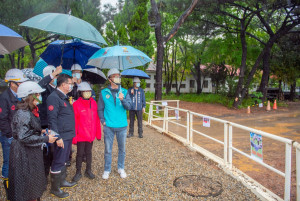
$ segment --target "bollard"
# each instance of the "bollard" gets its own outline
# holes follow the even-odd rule
[[[270,103],[269,99],[268,102],[266,110],[269,111],[271,110]]]
[[[247,114],[250,114],[251,113],[250,108],[250,106],[248,106],[247,109]]]

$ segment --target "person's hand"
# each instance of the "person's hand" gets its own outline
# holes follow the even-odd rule
[[[106,122],[104,122],[103,125],[104,127],[106,124]]]
[[[46,134],[46,129],[42,129],[41,133],[44,134]]]
[[[52,76],[55,77],[59,75],[61,72],[62,74],[62,66],[61,65],[57,67],[56,68],[55,70],[52,74]]]
[[[124,99],[124,95],[121,91],[119,94],[119,99],[122,101]]]
[[[142,112],[145,113],[145,108],[144,109],[143,107]]]
[[[134,94],[134,89],[131,89],[131,94]]]
[[[62,139],[56,141],[58,147],[64,148],[64,144]]]
[[[51,143],[56,142],[54,141],[58,138],[54,136],[56,135],[51,134],[47,136],[49,137],[49,138],[48,142]]]

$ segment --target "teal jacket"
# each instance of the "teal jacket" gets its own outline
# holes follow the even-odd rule
[[[121,102],[119,98],[118,98],[120,91],[118,90],[111,89],[110,86],[107,88],[103,89],[100,93],[98,104],[98,111],[100,119],[102,123],[102,125],[105,121],[107,127],[118,128],[125,127],[128,125],[127,120],[127,115],[126,110],[129,110],[131,107],[131,100],[129,95],[128,94],[126,89],[122,88],[121,89],[122,93],[124,94],[124,98]]]

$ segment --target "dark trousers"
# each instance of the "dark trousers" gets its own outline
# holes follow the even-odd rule
[[[47,147],[44,147],[43,150],[43,155],[44,165],[45,173],[46,177],[48,177],[50,170],[51,165],[53,158],[53,144],[49,143],[47,143]]]
[[[92,148],[93,142],[77,142],[77,147],[76,164],[76,170],[77,172],[81,172],[81,170],[83,158],[84,154],[86,157],[86,171],[90,171],[91,170],[92,156]]]
[[[72,139],[68,140],[63,140],[64,144],[64,148],[58,147],[56,143],[53,144],[54,149],[53,150],[53,159],[51,167],[51,171],[54,172],[61,171],[61,169],[66,165],[64,164],[68,161],[70,152],[72,147]]]
[[[142,110],[130,110],[129,113],[130,121],[129,134],[133,134],[134,132],[134,126],[135,116],[137,117],[138,125],[138,134],[141,135],[143,134],[143,127],[142,122],[143,118],[143,114]]]

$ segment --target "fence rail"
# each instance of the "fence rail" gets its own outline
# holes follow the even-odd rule
[[[296,151],[296,157],[297,201],[300,201],[300,144],[289,139],[248,127],[224,120],[197,113],[184,109],[179,108],[179,100],[165,100],[163,101],[152,101],[146,103],[149,105],[148,119],[147,123],[152,126],[178,140],[207,157],[216,162],[227,172],[238,179],[243,181],[246,186],[250,188],[261,198],[265,200],[283,200],[282,198],[275,194],[241,171],[237,168],[233,166],[233,151],[244,156],[267,168],[272,171],[285,178],[284,195],[284,200],[290,200],[291,182],[292,148],[295,147]],[[283,172],[270,165],[258,160],[253,159],[249,154],[244,152],[236,147],[233,146],[233,139],[235,135],[234,130],[237,128],[249,132],[251,132],[276,141],[285,144],[285,171]],[[224,130],[224,137],[223,141],[215,138],[205,133],[194,128],[193,123],[195,118],[208,118],[213,121],[223,124]],[[201,136],[223,145],[223,157],[220,157],[206,149],[194,143],[194,137],[197,135]],[[169,123],[177,125],[186,129],[186,136],[185,138],[173,132],[169,131]],[[162,116],[157,115],[153,115],[153,108],[154,106],[163,108],[159,112],[163,112]],[[180,119],[179,114],[179,110],[182,117],[186,113],[186,122],[182,121],[177,121]],[[167,105],[166,102],[177,102],[177,107],[172,107]],[[161,121],[161,126],[154,125],[154,121]],[[169,111],[175,111],[175,116],[169,116]],[[241,179],[242,176],[245,179]]]

